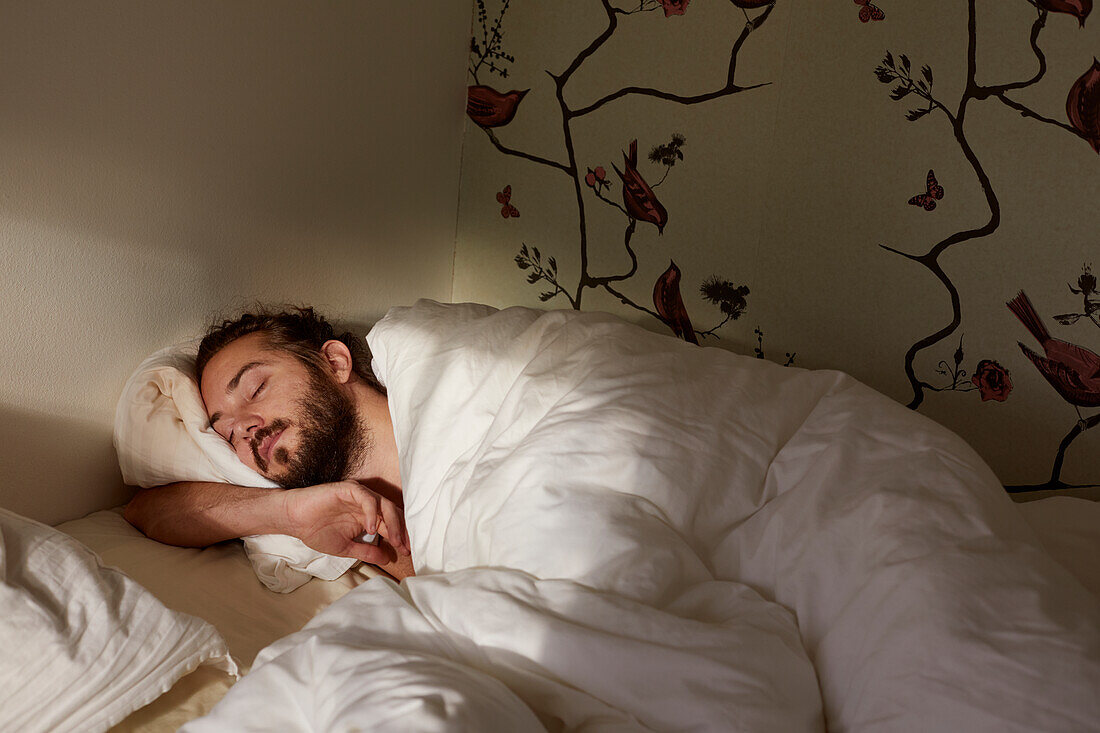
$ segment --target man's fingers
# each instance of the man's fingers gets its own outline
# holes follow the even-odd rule
[[[392,502],[360,484],[355,483],[356,496],[363,513],[365,532],[371,534],[380,534],[399,554],[410,555],[411,551],[402,511]],[[383,562],[390,562],[388,556]]]
[[[347,557],[351,557],[375,565],[382,565],[388,563],[390,560],[384,549],[376,546],[363,543],[353,542],[347,547],[346,552],[341,554]]]
[[[394,548],[402,554],[409,555],[409,549],[406,544],[404,527],[400,512],[392,502],[382,499],[380,503],[383,524],[379,526],[379,531]]]
[[[379,507],[380,497],[357,482],[344,482],[351,487],[351,498],[358,506],[362,516],[363,532],[367,534],[378,534],[378,525],[383,521]]]

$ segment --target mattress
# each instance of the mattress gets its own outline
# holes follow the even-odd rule
[[[288,595],[270,592],[258,581],[239,541],[220,543],[203,549],[172,547],[146,538],[122,517],[122,508],[101,511],[56,527],[94,550],[106,565],[117,567],[156,595],[167,607],[208,620],[222,635],[243,673],[249,670],[258,652],[270,643],[302,628],[314,615],[364,581],[381,573],[369,566],[361,565],[334,581],[312,580]],[[180,680],[153,703],[137,711],[111,730],[115,733],[155,733],[177,730],[183,723],[207,713],[234,683],[230,675],[210,667],[201,667]]]

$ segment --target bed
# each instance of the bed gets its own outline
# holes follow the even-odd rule
[[[242,673],[247,673],[260,649],[300,629],[322,609],[368,579],[381,576],[368,566],[358,565],[336,581],[313,580],[288,595],[273,594],[252,577],[252,569],[238,543],[224,543],[202,550],[170,547],[148,540],[126,523],[119,508],[93,514],[57,527],[97,552],[105,563],[121,568],[153,592],[170,607],[205,618],[221,632]],[[1052,556],[1094,593],[1100,596],[1100,564],[1094,560],[1100,553],[1100,503],[1065,497],[1055,497],[1018,505],[1021,512]],[[158,733],[178,730],[185,723],[208,713],[236,681],[223,669],[205,665],[180,679],[167,692],[111,728],[111,733]]]
[[[424,302],[391,311],[368,336],[376,372],[389,391],[417,577],[401,582],[350,574],[279,596],[262,587],[237,542],[196,551],[164,547],[141,537],[112,510],[62,528],[156,593],[167,606],[212,621],[246,675],[240,681],[203,666],[120,724],[118,730],[219,731],[397,730],[847,730],[1100,731],[1100,504],[1062,497],[1017,506],[977,455],[952,433],[837,372],[787,368],[646,332],[608,315]]]
[[[253,670],[206,715],[184,726],[189,733],[231,730],[850,730],[1100,730],[1100,598],[1095,593],[1095,560],[1042,540],[1025,516],[1044,527],[1043,511],[1016,507],[980,458],[957,436],[840,373],[787,368],[645,332],[607,315],[423,302],[391,311],[368,336],[377,373],[389,390],[417,576],[398,585],[382,578],[365,583],[322,611],[301,630],[261,650]]]

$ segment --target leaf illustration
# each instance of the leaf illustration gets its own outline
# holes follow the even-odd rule
[[[1052,316],[1054,319],[1063,325],[1071,325],[1077,322],[1083,314],[1070,313]]]

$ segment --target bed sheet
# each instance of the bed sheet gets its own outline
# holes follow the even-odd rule
[[[257,580],[240,542],[227,542],[201,549],[173,547],[148,539],[124,520],[121,507],[98,512],[56,527],[94,550],[106,565],[117,567],[156,595],[167,607],[206,619],[222,634],[243,675],[250,669],[258,652],[274,641],[297,631],[320,611],[364,581],[381,573],[367,565],[360,565],[335,581],[312,580],[288,595],[271,592]],[[182,724],[209,711],[233,685],[232,677],[216,669],[203,667],[179,680],[169,691],[113,728],[112,733],[154,733],[177,730]]]
[[[1066,496],[1054,496],[1032,501],[1022,502],[1018,506],[1025,519],[1036,533],[1048,553],[1096,595],[1100,597],[1100,502]]]

